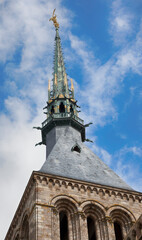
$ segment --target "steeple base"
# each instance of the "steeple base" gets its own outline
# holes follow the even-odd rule
[[[107,186],[94,184],[83,181],[78,181],[73,179],[46,174],[39,172],[33,172],[12,222],[7,234],[5,240],[18,240],[22,239],[31,240],[61,240],[61,226],[62,222],[61,215],[66,215],[67,235],[69,240],[85,240],[89,239],[88,235],[90,234],[88,225],[90,217],[94,223],[94,227],[93,231],[95,232],[97,240],[111,240],[120,239],[115,236],[118,232],[115,233],[115,222],[118,222],[122,230],[123,240],[133,224],[139,217],[141,213],[140,209],[142,206],[141,200],[142,198],[142,194],[134,191],[127,190],[109,187]],[[64,227],[62,231],[65,231]]]

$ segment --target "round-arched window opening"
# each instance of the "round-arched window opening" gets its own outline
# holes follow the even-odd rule
[[[122,230],[121,226],[119,222],[115,221],[114,223],[114,227],[116,240],[123,240]]]
[[[65,113],[65,107],[63,103],[64,102],[61,102],[59,108],[60,113]]]
[[[73,108],[71,104],[70,107],[70,112],[73,112]]]
[[[59,213],[60,225],[60,240],[69,240],[68,227],[68,220],[66,212],[62,211]]]
[[[22,226],[21,237],[21,239],[28,240],[29,240],[29,225],[28,218],[27,215],[24,219]]]
[[[87,222],[88,232],[88,236],[89,240],[97,240],[96,235],[95,223],[93,219],[91,217],[87,217]]]
[[[51,114],[53,114],[55,111],[54,106],[52,106],[51,110]]]

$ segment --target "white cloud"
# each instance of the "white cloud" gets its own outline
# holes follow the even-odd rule
[[[136,190],[138,191],[142,191],[142,187],[141,184],[142,180],[141,175],[140,164],[137,160],[137,158],[142,158],[142,147],[138,146],[131,146],[133,147],[124,146],[123,148],[118,151],[113,155],[113,159],[116,161],[117,160],[116,164],[114,169],[119,176],[123,178],[126,182]]]
[[[67,27],[70,28],[72,16],[71,12],[63,6],[61,1],[57,0],[53,1],[37,0],[24,0],[20,1],[11,0],[9,1],[0,1],[1,6],[0,11],[0,53],[1,51],[0,62],[5,64],[5,71],[7,75],[7,79],[5,79],[5,88],[9,94],[6,98],[4,104],[4,113],[0,112],[0,157],[0,171],[1,193],[2,196],[0,210],[1,214],[0,221],[1,234],[0,239],[3,240],[7,231],[29,178],[33,170],[39,170],[41,167],[45,159],[45,146],[35,147],[35,144],[41,141],[40,132],[33,130],[32,126],[38,126],[45,118],[42,114],[42,109],[47,99],[47,84],[48,78],[52,76],[53,49],[54,45],[53,40],[55,35],[55,31],[52,22],[48,22],[51,16],[54,8],[57,8],[57,13],[59,21],[62,26],[63,33]],[[20,60],[14,62],[15,58]]]
[[[21,197],[24,191],[25,186],[33,170],[39,170],[43,163],[45,159],[45,147],[35,148],[35,143],[40,142],[40,133],[32,129],[33,126],[41,122],[41,117],[37,116],[30,122],[31,112],[29,105],[20,99],[10,97],[5,101],[7,114],[0,115],[0,153],[1,158],[0,163],[0,172],[1,192],[2,196],[0,208],[1,216],[0,220],[1,234],[1,239],[3,239],[9,226],[13,216],[19,203]]]
[[[135,37],[135,42],[133,41],[128,47],[126,46],[121,50],[113,55],[112,58],[102,65],[95,57],[92,52],[88,50],[87,44],[85,43],[75,36],[71,34],[69,35],[71,43],[71,46],[73,50],[75,55],[77,55],[77,60],[81,66],[84,78],[84,83],[82,84],[86,87],[79,92],[80,96],[79,97],[81,104],[84,108],[83,110],[86,115],[81,115],[89,121],[94,121],[96,126],[99,125],[105,125],[108,121],[116,119],[118,114],[115,106],[113,100],[114,97],[121,91],[122,81],[124,81],[127,74],[133,71],[135,73],[142,75],[142,56],[140,52],[140,48],[142,51],[142,46],[140,41],[141,37],[141,33],[142,31],[140,26],[139,31]],[[85,103],[83,102],[85,98]],[[139,51],[136,50],[139,48]]]
[[[112,24],[116,25],[114,26],[117,27],[117,31],[128,31],[130,28],[128,16],[127,17],[125,16],[124,15],[122,19],[122,16],[118,17],[116,17],[115,20],[116,21]]]
[[[132,152],[134,154],[140,157],[142,157],[142,148],[135,146],[128,149],[128,150]]]
[[[116,45],[121,45],[121,44],[126,42],[127,38],[130,37],[134,30],[134,15],[129,10],[129,9],[122,0],[114,0],[112,6],[112,10],[110,20],[110,32],[113,40]]]

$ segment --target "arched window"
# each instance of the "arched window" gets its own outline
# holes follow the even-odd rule
[[[89,240],[97,240],[96,235],[95,225],[94,221],[91,217],[87,217],[87,221],[88,233]]]
[[[22,226],[21,237],[22,240],[29,240],[29,224],[27,215],[24,219]]]
[[[68,219],[66,213],[67,212],[61,211],[59,215],[60,221],[60,240],[69,240],[68,231]]]
[[[59,107],[59,109],[60,113],[64,113],[65,111],[65,107],[62,101]]]
[[[116,240],[123,240],[122,231],[121,226],[119,222],[115,221],[114,223],[114,227]]]
[[[51,114],[53,114],[55,112],[54,107],[53,105],[51,109]]]

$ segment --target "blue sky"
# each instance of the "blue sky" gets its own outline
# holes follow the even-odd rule
[[[32,171],[40,169],[45,159],[45,146],[34,147],[35,143],[40,142],[40,133],[31,128],[38,125],[46,118],[41,109],[45,106],[47,98],[47,91],[48,79],[52,79],[55,29],[49,19],[55,7],[60,25],[60,33],[68,77],[74,78],[75,90],[75,96],[81,107],[80,117],[84,119],[86,123],[92,121],[93,123],[87,131],[87,137],[95,142],[88,146],[106,163],[130,185],[138,191],[142,191],[142,122],[142,28],[142,0],[107,0],[87,0],[72,1],[48,0],[0,0],[0,134],[0,172],[1,192],[2,196],[0,210],[1,214],[0,218],[1,234],[0,239],[3,239],[11,221],[26,185]]]

